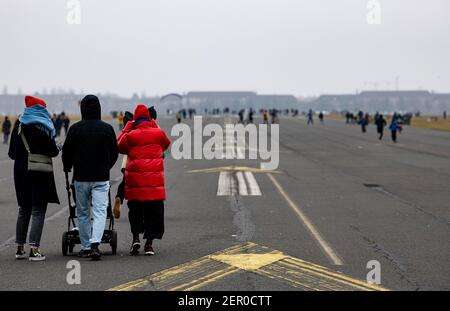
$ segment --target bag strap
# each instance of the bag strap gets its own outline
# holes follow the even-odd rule
[[[21,124],[20,123],[18,131],[20,136],[21,136],[22,141],[26,149],[29,154],[31,153],[30,150],[30,149],[24,134],[22,128]]]

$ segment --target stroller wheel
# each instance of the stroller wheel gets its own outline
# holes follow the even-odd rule
[[[116,255],[117,249],[117,232],[114,230],[112,230],[112,235],[110,244],[112,249],[112,254],[115,255]]]
[[[62,236],[62,252],[63,256],[67,256],[68,252],[69,245],[68,238],[68,232],[64,232]]]

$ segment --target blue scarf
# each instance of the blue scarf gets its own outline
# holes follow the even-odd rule
[[[139,118],[134,121],[134,126],[135,126],[143,122],[151,121],[150,120],[150,119],[143,117],[145,118]]]
[[[29,108],[25,108],[23,113],[19,119],[22,124],[29,125],[34,125],[41,130],[47,133],[52,139],[56,137],[56,131],[53,123],[50,117],[46,108],[40,105],[35,105]]]

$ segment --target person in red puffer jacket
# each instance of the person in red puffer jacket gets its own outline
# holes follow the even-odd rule
[[[128,216],[133,236],[133,240],[130,252],[133,255],[138,255],[140,247],[139,233],[144,233],[144,239],[146,239],[144,250],[146,255],[154,255],[154,250],[152,245],[153,239],[162,239],[164,232],[164,201],[166,198],[164,183],[164,167],[163,152],[170,146],[170,141],[164,131],[157,126],[155,122],[150,119],[148,108],[143,105],[138,105],[135,110],[133,121],[128,123],[121,134],[118,139],[119,153],[128,155],[128,159],[125,171],[125,197],[128,201],[129,212]]]

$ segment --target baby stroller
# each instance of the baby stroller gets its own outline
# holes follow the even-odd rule
[[[68,224],[68,230],[63,233],[62,238],[62,251],[63,257],[73,253],[75,245],[80,244],[79,230],[76,225],[75,219],[77,218],[76,213],[76,204],[75,189],[74,185],[69,183],[69,176],[67,172],[65,173],[66,183],[66,188],[68,196],[69,211]],[[103,235],[101,243],[110,245],[112,250],[112,254],[116,256],[117,246],[117,233],[114,229],[114,218],[112,214],[111,201],[109,194],[109,202],[107,210],[107,219],[109,219],[108,229],[105,229]],[[73,205],[72,202],[72,194],[73,196]]]

